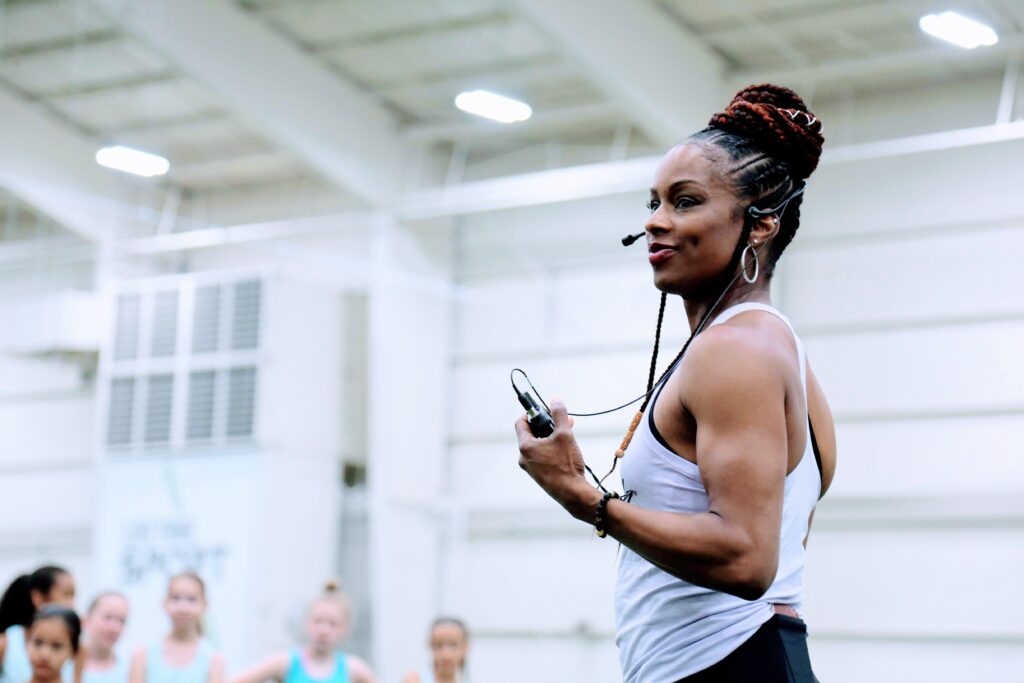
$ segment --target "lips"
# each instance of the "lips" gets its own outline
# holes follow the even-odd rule
[[[677,249],[671,246],[655,242],[649,245],[649,261],[651,265],[658,265],[668,260],[677,253]]]

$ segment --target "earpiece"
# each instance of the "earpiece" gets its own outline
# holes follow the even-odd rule
[[[778,206],[770,208],[763,209],[753,206],[748,207],[747,212],[751,217],[756,219],[774,214],[776,214],[775,222],[778,222],[778,215],[782,214],[790,201],[804,193],[806,185],[801,184],[801,186],[784,199]]]

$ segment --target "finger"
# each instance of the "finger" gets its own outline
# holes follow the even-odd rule
[[[526,415],[524,414],[515,421],[515,429],[520,447],[522,447],[527,441],[535,438],[530,431]]]
[[[553,399],[549,407],[556,431],[561,427],[572,427],[569,423],[569,416],[565,404],[559,399]]]
[[[572,415],[568,415],[568,424],[570,428],[573,428],[575,424],[575,419]]]

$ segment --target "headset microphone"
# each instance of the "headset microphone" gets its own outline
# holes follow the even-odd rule
[[[633,234],[623,237],[621,241],[623,246],[630,246],[638,240],[642,238],[647,233],[643,232]]]

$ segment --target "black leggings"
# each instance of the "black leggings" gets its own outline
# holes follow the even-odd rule
[[[807,628],[802,619],[776,614],[736,650],[721,661],[702,671],[683,679],[679,683],[817,683],[811,668],[807,646]]]

